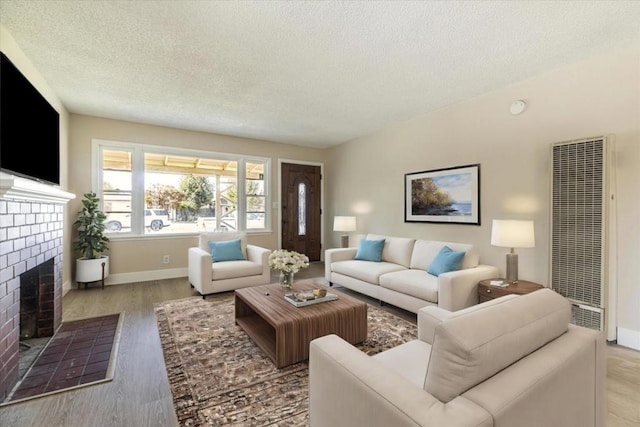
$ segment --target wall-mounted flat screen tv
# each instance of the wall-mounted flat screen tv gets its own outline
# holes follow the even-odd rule
[[[9,59],[4,53],[0,52],[0,169],[7,173],[51,184],[60,185],[60,135],[59,114]]]

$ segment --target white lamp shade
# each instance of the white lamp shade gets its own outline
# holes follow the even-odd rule
[[[333,226],[334,231],[356,231],[356,216],[335,216],[334,219],[334,228]]]
[[[514,248],[531,248],[535,247],[534,223],[530,220],[493,220],[492,226],[491,243],[493,246]]]

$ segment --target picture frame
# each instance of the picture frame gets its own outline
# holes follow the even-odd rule
[[[418,222],[456,224],[481,225],[480,210],[480,163],[411,173],[405,174],[405,222]]]

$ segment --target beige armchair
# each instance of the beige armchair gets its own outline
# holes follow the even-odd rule
[[[206,295],[233,290],[246,287],[266,284],[270,283],[270,268],[267,261],[272,250],[253,245],[247,244],[246,233],[238,232],[212,232],[210,233],[201,233],[199,237],[199,247],[188,248],[188,276],[190,284],[205,298]],[[240,239],[240,248],[243,259],[225,260],[214,263],[210,242],[230,242]]]
[[[406,343],[370,357],[334,334],[315,339],[310,343],[309,378],[311,427],[366,426],[370,427],[397,426],[510,426],[527,427],[550,426],[577,427],[605,427],[606,415],[604,336],[601,332],[569,324],[571,309],[568,301],[551,289],[543,289],[523,296],[509,295],[453,313],[431,305],[418,311],[418,339]]]

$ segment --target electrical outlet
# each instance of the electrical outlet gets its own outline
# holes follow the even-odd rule
[[[163,258],[163,264],[169,264],[170,262],[170,256],[168,255],[164,255]]]

